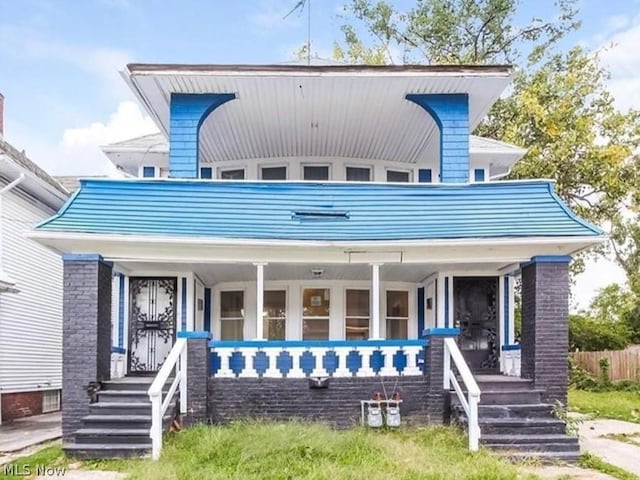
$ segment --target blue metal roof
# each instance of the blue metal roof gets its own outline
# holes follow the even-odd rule
[[[553,192],[553,184],[548,181],[490,182],[464,185],[444,184],[405,184],[219,181],[177,180],[122,180],[89,179],[81,181],[81,188],[57,215],[39,225],[36,230],[43,231],[194,237],[341,241],[445,239],[490,237],[595,236],[602,233],[599,229],[576,217]]]

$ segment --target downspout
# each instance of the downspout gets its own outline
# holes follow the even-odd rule
[[[24,181],[25,177],[25,173],[20,173],[20,175],[14,180],[5,186],[0,190],[0,272],[1,270],[1,265],[2,243],[2,198],[4,194],[10,191]],[[0,386],[0,425],[2,425],[2,390]]]

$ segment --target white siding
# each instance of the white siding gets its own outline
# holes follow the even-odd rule
[[[14,190],[4,194],[1,200],[2,247],[1,264],[3,270],[12,278],[20,292],[15,294],[7,293],[0,294],[0,388],[3,393],[42,389],[61,388],[62,366],[62,295],[63,287],[61,257],[23,236],[34,224],[51,216],[54,212],[37,206]]]

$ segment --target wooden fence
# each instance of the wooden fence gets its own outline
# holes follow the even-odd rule
[[[610,380],[614,381],[619,380],[629,380],[640,381],[640,351],[620,350],[618,351],[571,352],[571,354],[577,365],[597,376],[601,374],[600,360],[606,358],[609,362]]]

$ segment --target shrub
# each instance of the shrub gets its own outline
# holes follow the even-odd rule
[[[608,350],[621,350],[626,348],[630,342],[630,331],[625,321],[597,320],[585,315],[569,315],[569,342],[571,350],[595,351]]]

